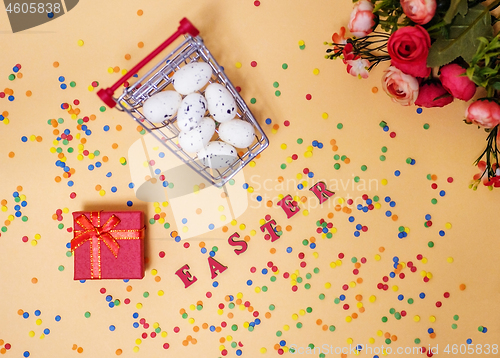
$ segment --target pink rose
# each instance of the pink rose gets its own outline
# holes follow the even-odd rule
[[[405,73],[414,77],[427,77],[430,73],[431,69],[426,66],[427,58],[430,46],[431,46],[430,37],[426,30],[420,26],[413,27],[409,26],[400,28],[391,35],[388,41],[387,49],[390,57],[391,57],[391,64]]]
[[[352,60],[348,60],[346,61],[347,67],[347,72],[353,76],[366,79],[369,75],[369,73],[368,69],[370,65],[369,61],[365,59],[363,59],[358,56],[358,57]]]
[[[453,98],[443,86],[440,82],[434,81],[430,82],[426,82],[421,85],[419,90],[419,94],[417,99],[414,104],[421,107],[429,108],[436,107],[442,107],[452,102]],[[442,96],[446,97],[435,99]]]
[[[444,66],[440,70],[440,79],[444,88],[454,96],[454,97],[464,101],[470,100],[474,95],[476,90],[476,86],[465,74],[467,70],[456,64],[449,64]]]
[[[372,11],[374,7],[370,1],[366,0],[359,0],[354,6],[350,16],[350,20],[348,24],[348,29],[354,36],[361,37],[365,36],[372,32],[375,24],[375,16]]]
[[[419,85],[417,79],[404,73],[400,70],[393,66],[389,66],[384,72],[386,72],[382,78],[382,86],[384,90],[391,98],[395,102],[405,106],[408,106],[414,103],[418,96],[419,90]]]
[[[488,128],[493,128],[499,124],[500,124],[500,105],[493,101],[486,99],[479,99],[468,106],[465,113],[466,121],[467,123],[471,123]]]
[[[434,17],[436,10],[437,5],[436,0],[400,0],[401,5],[404,12],[406,16],[416,23],[422,25],[426,24]]]

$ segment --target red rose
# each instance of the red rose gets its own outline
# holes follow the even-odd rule
[[[453,96],[450,95],[447,90],[443,87],[441,83],[436,81],[426,82],[421,85],[419,90],[419,94],[417,99],[414,104],[421,107],[429,108],[436,107],[442,107],[449,104],[453,101]],[[435,100],[440,97],[446,95],[448,96]]]
[[[470,100],[474,95],[476,90],[476,86],[465,74],[467,70],[456,64],[449,64],[444,66],[440,70],[440,79],[442,83],[444,88],[454,96],[454,97],[464,101]]]
[[[427,67],[427,58],[430,46],[431,46],[430,37],[426,30],[420,26],[413,27],[409,26],[400,28],[390,36],[387,47],[389,55],[391,58],[391,64],[405,73],[415,77],[427,77],[430,73],[431,69]]]

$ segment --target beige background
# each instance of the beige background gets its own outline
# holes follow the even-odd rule
[[[263,0],[258,8],[250,0],[92,1],[82,1],[65,16],[36,28],[12,35],[5,12],[0,14],[1,57],[0,89],[14,89],[15,100],[0,99],[0,111],[9,111],[9,124],[0,123],[2,142],[0,149],[0,199],[7,200],[7,211],[0,211],[1,227],[14,210],[13,192],[21,185],[28,204],[21,212],[30,218],[26,223],[16,218],[0,238],[0,340],[13,346],[5,356],[20,357],[28,350],[32,357],[67,357],[79,354],[71,348],[83,347],[82,356],[96,357],[125,356],[218,357],[223,344],[231,357],[237,356],[227,339],[242,343],[243,356],[277,355],[274,346],[284,339],[287,345],[348,347],[349,337],[356,344],[368,344],[370,336],[376,339],[372,347],[386,346],[377,331],[397,336],[391,347],[410,347],[418,337],[424,346],[439,344],[440,352],[448,344],[464,344],[468,337],[476,344],[499,344],[498,211],[499,194],[482,187],[475,193],[467,187],[477,169],[471,165],[485,144],[485,133],[462,123],[466,103],[457,102],[444,109],[426,109],[418,115],[415,107],[401,107],[392,103],[382,90],[372,94],[372,87],[379,87],[384,63],[364,81],[348,76],[342,63],[324,60],[325,41],[350,19],[350,1]],[[168,230],[158,223],[148,226],[146,276],[139,282],[108,281],[79,283],[72,280],[72,258],[66,256],[72,210],[127,209],[126,201],[134,201],[133,209],[144,210],[147,221],[155,215],[155,204],[138,202],[129,186],[130,170],[118,162],[140,136],[132,120],[117,110],[100,111],[101,101],[86,88],[94,81],[107,88],[120,77],[107,71],[111,67],[129,69],[173,32],[184,15],[198,27],[205,42],[246,101],[258,100],[250,107],[272,142],[253,168],[244,168],[245,179],[256,190],[248,194],[250,208],[225,233],[222,228],[190,240],[188,250],[170,237],[175,227],[170,206],[161,208],[172,225]],[[54,165],[58,156],[49,151],[56,137],[46,121],[63,117],[59,130],[67,128],[76,136],[76,121],[59,105],[79,100],[80,117],[96,114],[85,148],[110,158],[101,168],[90,172],[86,167],[95,160],[78,161],[76,153],[66,155],[68,165],[76,170],[73,188],[53,180],[63,172]],[[379,195],[382,209],[363,213],[352,207],[353,225],[345,212],[334,211],[334,199],[364,195]],[[394,255],[404,262],[412,261],[419,268],[415,274],[403,268],[407,278],[390,280],[388,284],[399,286],[399,292],[377,290],[377,284],[391,272]],[[224,297],[240,293],[259,312],[262,323],[251,333],[242,326],[254,319],[248,311],[228,308]],[[213,288],[206,256],[198,246],[203,240],[208,248],[218,246],[217,259],[229,268],[216,278],[220,286]],[[307,198],[300,213],[288,220],[276,203],[280,194]],[[339,184],[334,197],[320,207],[308,188],[319,180]],[[283,229],[283,236],[273,243],[264,240],[260,220],[269,213]],[[234,232],[250,237],[248,250],[238,257],[226,240]],[[338,231],[329,241],[316,234],[316,221],[322,218],[334,224]],[[187,263],[198,281],[186,290],[174,271]],[[316,174],[305,189],[297,190],[297,175],[306,167]],[[304,280],[295,294],[283,273],[297,271]],[[270,260],[280,269],[275,283],[260,273]],[[169,335],[137,341],[143,332],[151,333],[155,322]],[[398,204],[391,210],[400,217],[396,223],[385,216],[387,195]],[[220,325],[223,320],[229,325],[220,332],[193,331],[193,326]],[[351,187],[354,175],[380,184],[369,188]],[[346,155],[352,161],[335,171],[333,154]],[[324,143],[324,149],[315,148],[311,159],[303,156],[313,139]],[[150,329],[133,328],[135,311],[150,324]],[[356,277],[351,257],[368,258]],[[398,136],[392,140],[378,125],[383,119]],[[18,62],[24,77],[9,81],[8,76]],[[52,216],[59,209],[65,209],[62,231]],[[370,228],[357,239],[353,234],[355,222]],[[122,302],[118,307],[109,309],[105,297],[107,293]],[[410,228],[409,236],[401,241],[397,236],[399,225]],[[332,301],[345,292],[348,311]],[[364,282],[344,292],[341,286],[362,277]],[[341,267],[329,267],[340,252],[346,254]],[[295,152],[300,157],[283,170],[279,167]],[[426,174],[437,174],[438,190],[433,190]],[[406,310],[409,315],[398,321],[388,312]],[[317,249],[304,246],[301,240],[316,237]],[[323,332],[317,321],[336,326],[335,332]],[[21,136],[42,136],[42,141],[21,142]],[[425,214],[432,214],[433,227],[424,228]],[[420,271],[432,272],[433,278],[424,284]],[[356,308],[358,294],[363,296],[364,314]],[[68,89],[59,89],[58,76],[65,76]],[[190,310],[189,306],[203,300],[203,311]],[[382,145],[388,147],[385,163],[379,160]],[[306,268],[301,269],[298,253],[305,252]],[[197,344],[182,345],[188,334],[197,340]],[[360,316],[348,324],[344,318],[355,311]],[[194,324],[181,317],[179,310],[186,309]],[[280,97],[274,96],[273,82],[279,82]],[[276,307],[269,319],[263,317],[273,303]],[[335,138],[339,151],[332,152],[330,141]],[[429,260],[425,265],[415,258],[419,253]],[[404,162],[409,156],[417,161],[413,167]],[[42,235],[35,247],[30,244],[36,234]],[[221,301],[226,304],[223,314],[216,312]],[[254,292],[256,287],[268,286],[268,292]],[[49,328],[51,333],[41,340],[43,329]],[[479,325],[489,328],[486,334],[478,332]],[[430,339],[427,329],[436,331],[436,338]],[[288,185],[279,186],[278,177],[282,176]],[[380,262],[373,259],[384,246]],[[106,193],[102,197],[95,188],[98,184]],[[428,295],[423,301],[417,297],[420,291]],[[305,50],[299,49],[298,41],[305,41]],[[24,320],[18,310],[31,314]],[[155,282],[153,268],[162,279]],[[399,293],[406,297],[403,302],[396,300]],[[299,314],[309,306],[313,313]],[[258,194],[265,198],[260,204],[255,198]],[[465,291],[458,290],[461,283],[468,285]],[[368,300],[371,295],[378,297],[374,304]],[[234,332],[229,328],[234,323],[240,328]],[[439,197],[439,190],[446,190],[446,197]],[[413,306],[406,303],[408,298],[415,298]],[[444,302],[441,308],[434,306],[437,300]],[[412,321],[415,315],[422,317],[419,323]],[[322,301],[317,298],[321,292],[327,297]],[[70,143],[76,150],[79,140]],[[426,247],[431,239],[436,247]],[[274,134],[271,125],[280,126]],[[308,217],[302,214],[310,206]],[[264,123],[270,117],[273,125]]]

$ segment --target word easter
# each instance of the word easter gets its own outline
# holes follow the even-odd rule
[[[292,196],[288,194],[276,204],[284,210],[287,217],[289,219],[300,211],[300,208],[297,202],[293,200]],[[325,182],[318,182],[309,189],[318,198],[320,205],[336,193],[327,190]],[[277,240],[281,237],[275,232],[276,221],[268,215],[266,217],[267,222],[260,227],[262,232],[269,232],[263,236],[267,240],[271,239],[271,243]],[[185,264],[175,272],[184,284],[185,288],[187,288],[197,281],[197,277],[192,275],[189,271],[190,268],[188,264]],[[230,246],[237,247],[234,251],[237,255],[244,253],[248,248],[247,242],[243,240],[236,240],[241,236],[236,232],[228,238],[228,243]],[[210,255],[207,260],[210,269],[212,281],[217,275],[225,271],[228,267],[223,265],[212,257]]]

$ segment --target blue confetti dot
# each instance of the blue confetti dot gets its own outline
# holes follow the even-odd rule
[[[398,300],[401,301],[405,298],[404,297],[401,293],[399,296],[398,294]]]
[[[21,208],[21,206],[19,205],[15,205],[14,208],[14,210],[19,211]]]
[[[15,213],[16,218],[17,217],[21,217],[22,215],[23,214],[19,211]]]
[[[439,193],[440,196],[443,197],[444,197],[446,193],[445,192],[444,190],[441,190]]]
[[[354,234],[355,237],[359,237],[360,236],[360,232],[359,231],[355,231]]]
[[[106,299],[107,302],[113,301],[111,300],[113,299],[111,295],[107,295],[105,299]]]
[[[17,73],[19,70],[20,69],[16,66],[13,67],[13,72]]]
[[[71,187],[75,184],[74,183],[71,179],[70,181],[68,181],[67,185]]]
[[[429,334],[433,333],[434,332],[433,328],[430,328],[427,330]]]
[[[399,261],[399,257],[395,256],[394,258],[393,256],[393,262],[398,263]]]
[[[268,273],[268,269],[267,268],[263,268],[262,270],[262,274],[264,274],[264,275]]]
[[[201,253],[203,254],[207,253],[207,249],[204,247],[202,248],[201,249]]]
[[[69,135],[70,134],[70,130],[69,129],[65,129],[63,133],[66,135]]]
[[[445,232],[442,230],[440,230],[439,233],[440,236],[445,236]]]
[[[69,242],[66,244],[66,248],[70,249],[71,247],[71,243]]]
[[[86,130],[85,133],[88,137],[89,136],[92,134],[91,130]]]
[[[313,148],[314,147],[317,147],[318,143],[317,139],[316,141],[315,139],[312,143]]]
[[[179,236],[177,236],[174,238],[175,242],[180,242],[181,241],[181,237]]]
[[[139,314],[136,312],[133,313],[133,318],[136,319],[139,317]]]
[[[138,328],[139,327],[139,323],[138,322],[134,322],[133,325],[134,328]]]
[[[403,238],[405,237],[403,232],[399,232],[398,234],[398,238],[402,239]]]
[[[23,357],[29,357],[30,355],[29,351],[25,351],[23,354]]]
[[[362,210],[362,211],[366,213],[367,211],[368,213],[369,209],[367,206],[364,206]]]
[[[43,330],[44,335],[45,334],[46,335],[50,334],[50,329],[46,328]]]
[[[48,18],[53,18],[54,17],[54,13],[52,12],[48,12],[50,13],[47,13]]]
[[[258,325],[262,322],[261,321],[258,317],[256,320],[255,318],[255,324]]]
[[[98,161],[98,162],[95,163],[95,167],[100,168],[102,165],[102,163]]]
[[[398,177],[399,175],[400,177],[400,173],[401,174],[399,170],[396,170],[394,173],[394,175]]]
[[[389,129],[389,127],[388,126],[384,126],[383,129],[386,133]]]
[[[182,221],[183,224],[186,224],[187,223],[187,219],[185,218],[183,218]]]
[[[431,215],[430,214],[426,214],[425,217],[426,220],[430,220],[431,219]]]
[[[282,340],[279,342],[280,346],[285,346],[286,345],[286,341],[284,340]]]
[[[169,183],[167,181],[163,181],[163,187],[168,187]]]
[[[215,326],[211,325],[213,326],[209,326],[211,327],[209,328],[211,332],[214,332],[215,330]],[[215,285],[214,287],[216,287]]]
[[[361,224],[357,224],[356,227],[357,230],[361,230],[362,229],[362,225]]]
[[[112,172],[108,172],[106,175],[106,177],[111,177],[112,176]]]
[[[162,172],[161,171],[158,167],[157,170],[156,168],[154,172],[157,176],[158,175]]]
[[[249,286],[251,286],[253,284],[252,280],[247,280],[246,284]]]
[[[28,140],[28,138],[26,136],[22,136],[21,139],[22,142],[27,142]],[[3,121],[3,118],[2,119]]]
[[[467,344],[471,344],[472,343],[472,339],[468,338],[470,339],[467,339],[466,342]]]
[[[110,331],[115,331],[115,326],[114,325],[110,325],[109,328]]]
[[[342,295],[340,295],[339,299],[342,301],[344,301],[346,297],[343,293]]]
[[[23,318],[27,319],[29,317],[29,313],[28,312],[24,312],[23,314]]]
[[[79,282],[83,284],[84,283],[86,282],[85,278],[84,280],[79,280]]]
[[[358,204],[357,207],[358,210],[362,210],[363,209],[363,205],[362,204]]]
[[[103,128],[104,131],[109,131],[110,128],[109,125],[105,125]]]
[[[159,152],[158,156],[161,158],[164,158],[165,157],[165,153],[163,152]]]
[[[27,202],[26,201],[22,201],[21,204],[22,207],[26,207],[27,206]]]
[[[249,187],[250,186],[246,183],[243,184],[243,189],[248,189]]]
[[[392,212],[390,211],[386,211],[385,215],[388,217],[391,217],[392,216]]]
[[[269,118],[268,117],[265,121],[265,123],[269,125],[270,124],[272,123],[272,120]]]
[[[302,185],[301,183],[297,185],[297,187],[300,191],[301,190],[304,188],[303,183]]]
[[[127,203],[127,206],[131,207],[133,204],[133,202],[129,200],[130,201],[127,201],[126,205]]]
[[[367,199],[366,202],[367,205],[371,205],[372,203],[372,199]]]
[[[314,177],[314,173],[313,172],[309,172],[308,175],[309,178],[313,178]]]
[[[322,230],[323,233],[328,233],[328,231],[329,231],[327,227],[324,227]]]
[[[311,243],[310,246],[311,250],[312,249],[316,248],[316,243]]]
[[[257,201],[260,201],[258,202],[262,201],[262,195],[261,197],[260,195],[256,197]]]
[[[348,218],[349,222],[354,222],[355,220],[356,219],[352,216],[351,216]]]
[[[239,348],[237,351],[236,349],[236,354],[237,356],[241,356],[242,354],[242,352]]]
[[[215,252],[214,251],[210,251],[209,254],[212,258],[213,257],[215,256]]]
[[[215,280],[212,284],[213,287],[218,287],[219,283],[216,281]]]
[[[63,83],[60,85],[60,88],[64,90],[65,89],[67,88],[67,85]]]
[[[114,185],[112,188],[111,186],[111,190],[113,193],[117,192],[117,189]]]
[[[12,95],[11,94],[8,98],[8,100],[12,102],[13,100],[14,102],[15,97]]]
[[[92,171],[93,169],[94,171],[94,165],[90,164],[89,166],[88,164],[88,170]]]
[[[58,78],[59,82],[64,82],[65,81],[65,77],[63,76],[61,76]]]
[[[483,327],[482,333],[487,333],[488,330],[487,327]]]
[[[214,224],[209,224],[208,228],[209,226],[209,230],[213,230],[215,228]]]
[[[291,253],[293,249],[291,248],[293,247],[287,247],[286,251],[287,253]]]
[[[388,196],[386,196],[384,200],[386,201],[384,202],[390,202],[391,200],[392,199]]]
[[[108,304],[109,308],[113,308],[115,306],[114,302],[109,302]]]
[[[320,142],[319,144],[318,142],[318,148],[322,149],[324,146],[324,144]]]
[[[396,206],[396,202],[392,201],[389,203],[390,207],[395,207]]]
[[[424,299],[426,295],[425,296],[425,292],[424,294],[423,292],[419,294],[419,297],[422,299]]]
[[[133,187],[134,189],[134,183],[130,182],[132,183],[129,183],[128,187],[132,189]]]
[[[390,272],[389,276],[392,278],[394,278],[395,277],[395,273],[394,272]],[[393,265],[397,267],[397,264],[395,264]]]
[[[84,132],[85,131],[88,129],[87,125],[82,125],[81,128]]]

